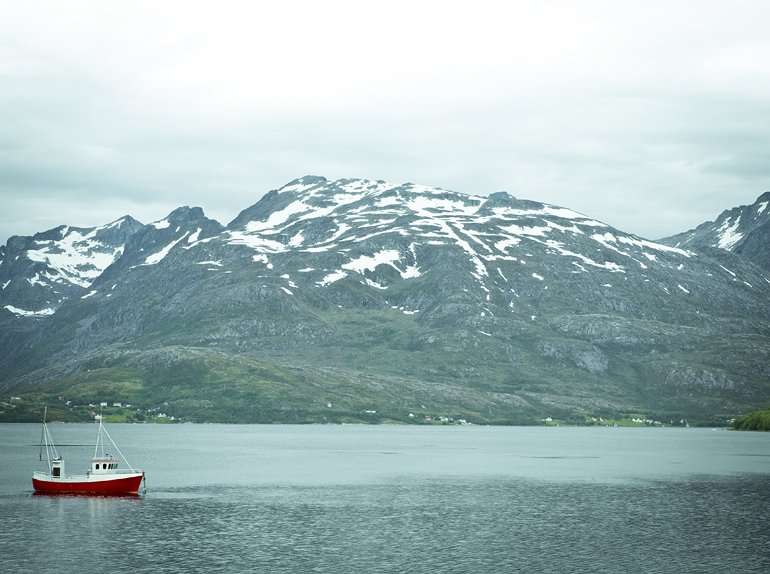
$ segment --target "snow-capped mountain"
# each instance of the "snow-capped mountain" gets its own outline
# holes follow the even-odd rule
[[[121,256],[104,274],[100,279],[101,283],[132,269],[157,265],[176,248],[183,250],[200,240],[216,235],[224,229],[220,223],[205,216],[201,208],[184,206],[174,210],[164,219],[148,224],[130,237]]]
[[[649,241],[618,231],[608,225],[571,210],[516,198],[503,192],[484,197],[460,194],[437,188],[407,184],[395,185],[380,181],[358,180],[327,181],[323,178],[306,177],[288,184],[245,211],[231,223],[221,241],[229,245],[242,245],[254,251],[253,260],[269,266],[270,259],[286,253],[308,253],[324,259],[322,267],[302,270],[319,287],[347,279],[383,291],[394,279],[415,279],[431,271],[436,254],[449,249],[468,272],[463,280],[473,284],[487,302],[494,297],[515,298],[516,288],[545,289],[554,276],[592,274],[614,282],[617,288],[631,278],[649,283],[650,268],[682,271],[695,255],[685,250]],[[678,284],[659,286],[663,290],[682,288]],[[689,276],[684,271],[681,281],[686,284]],[[506,273],[516,280],[513,286]]]
[[[121,256],[126,242],[143,225],[131,217],[126,216],[103,226],[91,228],[62,226],[30,236],[13,236],[0,251],[0,308],[19,317],[38,317],[52,315],[65,300],[81,295],[104,270]]]
[[[631,412],[692,413],[707,417],[736,412],[770,397],[770,279],[763,270],[733,252],[660,244],[622,231],[570,209],[516,198],[505,192],[480,197],[427,186],[360,179],[329,180],[308,175],[267,194],[224,227],[206,217],[199,208],[181,208],[131,234],[117,260],[52,315],[42,318],[17,316],[17,325],[40,324],[33,335],[17,336],[0,356],[2,388],[25,388],[40,381],[80,380],[98,373],[130,378],[140,396],[162,397],[168,407],[209,420],[347,420],[365,412],[402,420],[413,411],[451,412],[484,421],[507,421],[559,413]],[[244,414],[227,419],[232,409]]]
[[[766,192],[758,197],[754,204],[735,207],[724,211],[713,221],[708,221],[691,230],[660,240],[664,243],[690,249],[717,248],[728,250],[740,254],[765,269],[770,270],[770,192]]]

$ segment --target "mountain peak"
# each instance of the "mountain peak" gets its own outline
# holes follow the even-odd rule
[[[193,225],[206,225],[211,224],[218,228],[222,225],[212,219],[208,218],[201,207],[182,206],[175,209],[167,215],[164,219],[150,223],[149,226],[157,230],[167,229],[172,226],[179,227],[183,227]]]
[[[306,175],[295,179],[282,186],[278,191],[293,191],[300,188],[306,188],[311,186],[324,184],[328,182],[326,177],[314,175]]]
[[[660,240],[669,245],[698,249],[709,248],[717,248],[739,253],[754,263],[770,270],[770,252],[767,248],[768,238],[770,238],[770,191],[762,194],[751,204],[738,206],[725,210],[713,221],[707,221],[688,231]]]
[[[121,256],[128,240],[142,228],[142,223],[127,215],[104,225],[84,228],[61,225],[31,236],[16,236],[9,239],[6,249],[7,255],[0,264],[0,286],[4,286],[0,293],[0,307],[9,304],[16,316],[39,317],[52,315],[64,301],[83,292],[101,275],[103,271]]]
[[[139,226],[143,225],[142,223],[130,215],[126,214],[111,222],[103,227],[110,227],[114,226],[121,227],[125,224],[132,225],[139,225]]]
[[[177,221],[188,221],[206,218],[206,217],[201,207],[182,206],[175,209],[168,215],[166,219],[176,222]]]
[[[506,191],[500,191],[489,194],[488,198],[491,200],[500,201],[507,201],[516,200],[516,197]]]
[[[754,205],[765,202],[770,202],[770,191],[768,191],[763,193],[755,200]]]

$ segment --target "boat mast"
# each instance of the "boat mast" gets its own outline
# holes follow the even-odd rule
[[[134,468],[129,462],[126,458],[109,433],[106,428],[102,427],[101,428],[116,450],[118,454],[132,472],[136,472]]]
[[[58,459],[59,455],[56,448],[47,426],[46,420],[47,416],[47,404],[44,408],[44,410],[41,433],[41,452],[43,443],[46,450],[48,469],[49,467],[49,475],[52,471],[52,459]],[[42,451],[39,456],[42,460]]]
[[[93,458],[97,458],[100,445],[101,443],[102,451],[102,456],[104,456],[104,449],[102,436],[103,424],[103,416],[100,408],[100,412],[98,416],[99,423],[96,440],[94,453]]]
[[[115,449],[120,458],[124,461],[127,467],[134,473],[135,469],[126,458],[103,424],[103,416],[100,411],[99,420],[99,425],[97,433],[97,436],[93,458],[97,458],[100,445],[102,456],[105,456],[103,434],[105,435]]]
[[[47,405],[45,405],[44,410],[41,427],[40,447],[39,450],[39,460],[42,461],[42,453],[45,435],[45,421],[47,414]]]

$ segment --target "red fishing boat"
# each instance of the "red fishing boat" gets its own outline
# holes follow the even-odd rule
[[[81,475],[66,475],[64,460],[57,450],[48,428],[44,412],[41,434],[40,459],[44,448],[48,465],[48,472],[34,472],[32,478],[33,487],[37,494],[81,494],[118,495],[138,495],[144,478],[144,472],[133,468],[125,458],[105,427],[101,415],[97,417],[99,423],[94,451],[89,470]],[[105,451],[105,438],[109,440],[119,457],[117,458]],[[119,469],[120,459],[126,464],[128,470]]]

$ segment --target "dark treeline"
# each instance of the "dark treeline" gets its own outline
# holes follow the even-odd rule
[[[732,427],[738,430],[747,430],[770,431],[770,408],[767,409],[753,412],[736,419]]]

